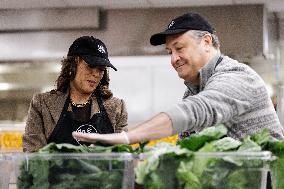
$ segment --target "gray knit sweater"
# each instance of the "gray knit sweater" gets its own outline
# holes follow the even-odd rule
[[[228,128],[228,136],[239,139],[249,134],[253,134],[258,132],[264,128],[269,128],[273,137],[280,139],[284,139],[284,130],[280,123],[264,83],[258,74],[248,66],[226,56],[224,56],[221,62],[216,66],[217,61],[221,54],[216,54],[200,71],[200,76],[201,80],[200,85],[196,87],[186,83],[187,89],[181,102],[169,108],[165,113],[171,118],[174,134],[188,130],[197,132],[207,127],[222,123]]]

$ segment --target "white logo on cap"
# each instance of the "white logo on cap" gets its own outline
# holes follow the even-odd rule
[[[170,28],[174,25],[175,21],[171,21],[171,22],[168,27],[169,28]]]
[[[102,53],[106,53],[106,52],[103,46],[102,45],[98,45],[98,51],[100,51]]]

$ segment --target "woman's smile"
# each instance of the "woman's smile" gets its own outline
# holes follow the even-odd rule
[[[95,87],[93,86],[97,85],[98,82],[95,80],[87,80],[88,84],[92,87]]]

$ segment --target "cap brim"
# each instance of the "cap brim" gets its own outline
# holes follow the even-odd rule
[[[118,70],[111,64],[109,60],[99,57],[98,57],[91,55],[80,55],[80,56],[85,62],[93,67],[98,66],[105,66],[110,67],[116,71]]]
[[[166,40],[166,38],[168,35],[172,35],[182,33],[187,31],[190,29],[176,29],[174,30],[166,30],[163,32],[158,33],[151,36],[150,41],[151,45],[155,46],[163,44],[165,44]]]

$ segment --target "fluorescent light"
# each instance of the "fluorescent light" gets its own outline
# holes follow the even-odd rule
[[[12,88],[11,84],[7,83],[0,83],[0,91],[3,90],[8,90]]]

